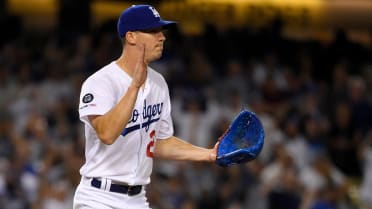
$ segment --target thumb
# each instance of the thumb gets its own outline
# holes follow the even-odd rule
[[[219,142],[218,142],[214,145],[213,150],[212,148],[209,156],[209,157],[212,162],[215,162],[217,157],[217,153]]]
[[[221,141],[217,141],[216,144],[215,144],[213,149],[216,149],[217,151],[218,146],[220,142]]]

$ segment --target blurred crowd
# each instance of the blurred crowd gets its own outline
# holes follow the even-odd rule
[[[337,30],[330,42],[288,39],[281,35],[280,24],[274,24],[270,27],[259,29],[243,28],[239,29],[219,30],[212,25],[206,25],[204,34],[195,36],[185,36],[176,28],[169,30],[163,58],[150,65],[164,75],[168,83],[171,94],[175,135],[202,147],[212,147],[239,111],[246,108],[257,113],[265,128],[265,145],[258,159],[246,164],[223,168],[213,164],[164,161],[156,161],[151,183],[147,189],[147,196],[153,209],[336,209],[372,208],[372,33],[370,45],[362,45],[349,39],[347,31]],[[0,50],[0,209],[71,209],[75,186],[80,182],[79,168],[84,161],[84,130],[78,116],[78,103],[81,84],[85,78],[120,55],[121,46],[113,25],[108,24],[86,33],[57,33],[40,34],[25,31],[1,43]]]

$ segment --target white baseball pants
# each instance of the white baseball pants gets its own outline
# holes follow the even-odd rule
[[[82,177],[81,181],[76,190],[74,198],[73,209],[150,209],[149,204],[147,201],[145,189],[143,188],[141,192],[137,195],[131,196],[124,194],[113,192],[107,191],[111,187],[106,186],[107,189],[101,189],[91,186],[91,178]],[[107,181],[108,184],[111,181]]]

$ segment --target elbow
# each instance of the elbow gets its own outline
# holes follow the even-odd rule
[[[114,143],[120,134],[120,132],[117,133],[114,129],[110,127],[110,124],[107,124],[105,121],[104,116],[90,116],[89,119],[95,131],[97,136],[103,144],[108,145],[110,145]]]
[[[103,144],[108,145],[112,145],[116,140],[118,138],[113,135],[108,133],[98,133],[98,137]]]
[[[169,147],[173,147],[172,140],[168,139],[163,139],[161,140],[157,140],[155,146],[154,150],[153,151],[153,157],[163,159],[172,159],[172,154],[170,151],[174,150],[173,149],[169,149]]]

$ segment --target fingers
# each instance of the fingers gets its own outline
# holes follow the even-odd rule
[[[147,66],[146,55],[146,45],[143,43],[139,45],[139,48],[140,54],[139,54],[137,66],[141,69],[138,69],[142,72],[147,70]]]
[[[145,51],[146,47],[144,43],[138,45],[140,54],[139,55],[138,64],[142,65],[146,64],[145,61]]]
[[[137,62],[135,68],[132,82],[134,82],[135,87],[141,87],[145,81],[147,76],[147,65],[145,61],[145,44],[139,44],[138,47],[138,55]]]

